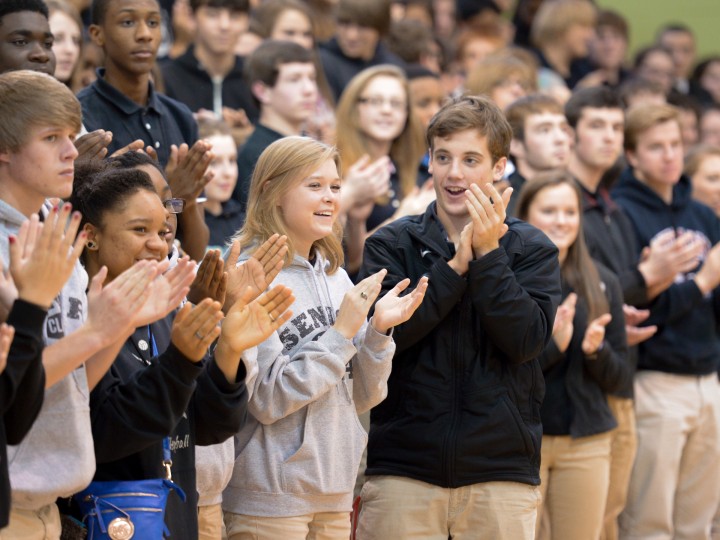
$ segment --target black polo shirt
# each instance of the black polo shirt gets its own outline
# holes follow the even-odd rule
[[[252,134],[241,148],[238,154],[238,170],[239,172],[238,181],[233,193],[233,198],[241,204],[242,212],[245,213],[249,192],[250,183],[255,166],[260,155],[270,144],[284,137],[284,135],[260,123],[258,123]]]
[[[208,249],[218,248],[224,251],[227,243],[238,231],[242,226],[244,222],[245,214],[242,207],[239,202],[231,198],[222,204],[222,210],[221,214],[216,216],[207,211],[207,209],[204,210],[205,222],[209,228],[210,234]]]
[[[170,144],[194,144],[198,138],[197,125],[189,108],[183,104],[155,91],[153,84],[149,82],[148,104],[144,107],[136,103],[104,80],[104,68],[99,68],[97,80],[77,95],[82,107],[83,124],[89,132],[98,129],[110,130],[113,135],[113,139],[107,150],[112,153],[137,139],[142,139],[146,145],[154,146],[163,167],[167,164],[170,154]]]

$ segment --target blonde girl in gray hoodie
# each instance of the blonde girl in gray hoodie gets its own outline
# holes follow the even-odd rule
[[[236,438],[236,459],[232,479],[222,498],[229,540],[260,539],[348,539],[350,534],[349,515],[356,472],[368,438],[357,417],[384,399],[395,346],[390,335],[392,327],[409,319],[422,300],[428,283],[424,277],[414,291],[400,298],[399,294],[410,285],[406,278],[375,304],[373,317],[368,321],[367,316],[380,291],[384,269],[354,286],[341,266],[344,258],[341,243],[339,158],[336,149],[305,137],[288,137],[271,144],[259,158],[251,182],[246,223],[236,236],[244,246],[258,246],[276,232],[287,236],[289,250],[285,265],[272,285],[283,284],[292,288],[297,299],[291,307],[294,316],[257,348],[258,370],[255,380],[248,380],[250,418]],[[253,249],[248,249],[242,256],[249,257]]]

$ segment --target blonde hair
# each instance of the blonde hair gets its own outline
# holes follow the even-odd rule
[[[419,163],[426,150],[423,137],[423,129],[420,122],[411,110],[407,78],[401,69],[392,65],[380,65],[363,70],[350,81],[343,92],[336,110],[337,128],[337,147],[347,170],[364,155],[368,153],[367,141],[359,126],[358,104],[361,94],[374,78],[381,76],[396,78],[403,87],[407,102],[406,109],[407,119],[402,132],[392,143],[389,155],[396,165],[403,197],[410,193],[416,184]]]
[[[597,9],[589,0],[546,0],[541,5],[533,21],[531,29],[531,40],[534,45],[541,48],[550,43],[563,38],[569,28],[576,24],[595,27],[597,19]]]
[[[500,53],[491,55],[479,62],[468,75],[465,85],[466,93],[472,95],[490,95],[492,91],[514,77],[518,79],[521,86],[528,92],[533,92],[537,90],[537,78],[535,69],[518,57],[507,53]]]
[[[79,134],[81,127],[81,108],[77,99],[68,87],[50,75],[27,70],[5,72],[0,75],[0,146],[0,152],[16,152],[28,141],[31,128],[68,128]]]
[[[336,148],[307,137],[292,136],[283,138],[269,145],[260,156],[253,172],[250,184],[246,218],[243,226],[234,236],[231,241],[239,240],[242,246],[254,245],[256,249],[275,233],[288,236],[287,244],[289,249],[285,262],[287,267],[295,256],[296,249],[292,241],[292,236],[285,223],[279,203],[282,196],[289,190],[329,160],[333,160],[339,172],[341,168],[339,153]],[[344,262],[342,243],[342,225],[336,220],[332,234],[314,242],[311,249],[320,252],[330,263],[328,274],[334,273]]]
[[[680,127],[680,118],[678,109],[672,105],[662,104],[639,104],[629,109],[626,115],[624,138],[624,149],[635,152],[638,140],[641,134],[658,125],[673,121]]]
[[[689,151],[685,159],[684,174],[692,178],[698,171],[705,160],[710,157],[720,157],[720,147],[705,144],[703,145],[696,146]]]
[[[74,21],[77,26],[80,33],[79,54],[69,78],[67,81],[62,81],[70,87],[77,76],[79,71],[82,57],[82,51],[84,44],[82,36],[84,27],[82,19],[78,11],[75,6],[63,0],[45,0],[49,13],[48,21],[56,13],[60,13],[64,14]]]

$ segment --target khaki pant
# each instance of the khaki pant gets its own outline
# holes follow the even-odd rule
[[[0,540],[59,540],[61,532],[61,525],[59,512],[55,503],[44,507],[37,511],[16,509],[12,509],[10,515],[9,525],[0,531]]]
[[[541,454],[541,484],[542,504],[540,513],[547,522],[538,533],[538,538],[542,540],[597,540],[602,529],[604,510],[607,497],[609,480],[611,438],[609,433],[596,435],[574,439],[568,436],[543,436]]]
[[[610,479],[601,540],[618,540],[618,528],[617,521],[618,517],[625,507],[631,474],[637,449],[637,435],[633,399],[608,396],[608,403],[614,415],[618,425],[611,433]]]
[[[290,517],[263,517],[240,515],[225,511],[225,522],[229,540],[347,540],[350,536],[350,515],[346,512],[330,512]]]
[[[533,486],[512,482],[488,482],[452,489],[435,486],[424,482],[396,476],[370,476],[366,480],[361,493],[362,505],[357,534],[357,540],[401,540],[405,539],[448,540],[449,535],[455,540],[533,540],[539,500],[539,489]]]
[[[365,472],[367,465],[367,446],[363,452],[358,469],[358,473],[353,493],[354,498],[360,495],[361,490],[365,480]],[[359,415],[360,422],[365,431],[369,433],[370,425],[370,410]]]
[[[635,392],[638,450],[632,474],[626,508],[619,518],[620,536],[623,540],[648,539],[658,540],[709,539],[711,522],[718,505],[720,478],[720,385],[716,374],[699,377],[648,371],[641,371],[635,377]]]
[[[224,525],[222,508],[220,503],[214,505],[198,506],[198,540],[222,540],[227,538]]]

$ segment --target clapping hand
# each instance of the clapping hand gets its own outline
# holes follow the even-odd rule
[[[266,339],[291,317],[292,313],[288,309],[295,299],[290,288],[282,285],[278,285],[254,300],[250,301],[255,292],[248,286],[245,295],[232,306],[224,319],[218,347],[225,347],[237,354],[257,345]]]
[[[136,312],[133,326],[138,327],[150,324],[165,317],[177,307],[185,297],[194,278],[195,263],[186,256],[179,259],[176,266],[171,270],[166,272],[169,263],[167,259],[159,263],[150,263],[155,265],[155,277],[147,287],[147,299],[140,309]]]
[[[247,261],[238,264],[241,248],[238,241],[233,242],[225,268],[228,275],[225,309],[230,309],[240,298],[244,298],[247,287],[252,289],[253,296],[246,301],[248,303],[259,296],[262,292],[266,290],[283,267],[284,260],[288,250],[286,243],[288,237],[274,234],[259,247]]]
[[[222,308],[220,303],[207,298],[195,306],[188,303],[178,312],[174,320],[171,332],[171,340],[174,346],[186,357],[194,362],[199,362],[204,358],[210,346],[220,334],[220,327],[218,323],[223,319]]]
[[[624,304],[623,309],[628,346],[634,346],[648,339],[658,331],[656,325],[642,327],[638,326],[649,317],[650,313],[648,309],[641,310],[629,305]]]
[[[157,275],[158,266],[157,262],[140,261],[129,268],[104,287],[103,284],[107,276],[107,269],[104,265],[91,280],[87,295],[88,301],[88,318],[86,324],[89,328],[94,329],[104,340],[104,346],[108,346],[123,333],[129,334],[134,328],[142,325],[138,318],[138,314],[148,300],[147,291],[152,281]]]
[[[207,252],[201,262],[194,280],[191,286],[188,295],[188,301],[197,304],[205,298],[210,298],[218,301],[224,305],[226,295],[228,279],[228,275],[224,270],[224,261],[222,260],[220,250],[215,249]]]
[[[76,163],[99,161],[106,157],[108,152],[107,148],[112,141],[112,132],[99,129],[87,133],[75,139],[74,144],[78,152]]]
[[[352,339],[360,329],[363,323],[366,322],[368,312],[380,292],[382,282],[388,270],[383,269],[378,272],[366,278],[346,292],[341,303],[336,320],[333,327],[347,339]]]
[[[187,205],[194,204],[196,200],[212,177],[212,173],[208,172],[208,167],[213,157],[210,144],[200,139],[190,148],[184,143],[179,146],[171,145],[171,154],[166,169],[166,176],[174,197],[185,199]]]
[[[44,223],[40,223],[37,213],[21,225],[17,236],[11,235],[9,241],[10,264],[9,269],[19,298],[47,309],[68,280],[83,249],[85,240],[85,232],[76,235],[82,218],[77,211],[70,216],[72,206],[66,202],[61,208],[55,207],[50,211]]]
[[[552,336],[557,348],[561,352],[565,352],[570,344],[574,329],[573,321],[575,313],[577,298],[576,293],[570,293],[560,305],[557,309],[553,327],[553,332]]]
[[[423,299],[428,286],[428,277],[422,277],[419,281],[417,287],[411,293],[401,297],[400,293],[406,289],[410,283],[410,279],[406,278],[400,282],[377,302],[372,322],[375,329],[381,333],[387,333],[389,329],[408,320],[419,306]]]
[[[475,258],[479,258],[499,247],[499,241],[509,228],[505,223],[506,209],[512,194],[512,188],[508,188],[501,195],[493,185],[488,183],[481,187],[476,184],[471,184],[469,189],[465,191],[467,199],[465,203],[473,224],[472,250]]]
[[[612,317],[608,312],[595,319],[588,324],[582,344],[582,351],[587,357],[597,353],[604,339],[606,327],[612,320]]]

